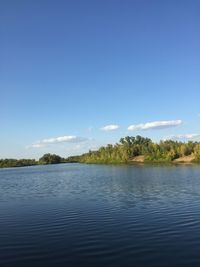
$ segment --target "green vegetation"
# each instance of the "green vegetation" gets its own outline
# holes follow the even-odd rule
[[[55,164],[64,163],[65,161],[64,159],[59,156],[55,154],[46,153],[48,154],[44,154],[39,160],[39,164],[44,165],[51,164]]]
[[[69,163],[73,163],[80,162],[80,156],[72,156],[67,158],[63,158],[55,154],[46,153],[48,154],[44,154],[37,162],[35,159],[18,159],[20,160],[14,159],[0,159],[0,168],[17,167],[21,167],[37,165],[46,165],[50,164]]]
[[[81,156],[71,156],[65,159],[65,163],[77,163],[81,161]]]
[[[194,151],[195,161],[200,162],[200,143],[199,143],[197,144],[196,144],[195,148],[194,146]]]
[[[155,143],[150,139],[139,136],[133,137],[128,136],[124,138],[121,138],[119,142],[114,145],[109,144],[105,147],[101,147],[98,151],[90,151],[80,157],[80,162],[87,163],[126,163],[131,161],[134,161],[134,157],[143,156],[144,162],[171,162],[179,158],[184,157],[191,155],[192,161],[200,162],[200,143],[190,141],[186,143],[169,140],[165,141],[160,141],[160,143]]]
[[[34,159],[19,159],[21,160],[13,159],[0,159],[0,168],[13,167],[18,167],[31,166],[36,165],[39,163]]]
[[[200,142],[194,142],[190,141],[186,143],[170,140],[164,141],[160,141],[160,143],[155,143],[150,139],[139,136],[133,137],[128,136],[124,138],[121,138],[119,142],[114,145],[108,144],[107,146],[103,147],[96,151],[90,151],[80,156],[72,156],[67,158],[63,158],[57,155],[48,153],[49,154],[45,154],[37,161],[33,159],[22,159],[18,160],[14,159],[0,159],[0,168],[11,167],[19,167],[37,165],[57,164],[62,163],[74,163],[78,162],[85,163],[115,163],[113,164],[121,163],[125,163],[137,161],[138,162],[168,163],[173,162],[195,162],[200,163]]]

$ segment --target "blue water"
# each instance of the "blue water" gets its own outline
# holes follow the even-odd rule
[[[119,266],[132,267],[193,266],[200,266],[200,166],[125,166],[86,165],[80,164],[59,164],[61,165],[39,166],[22,168],[0,169],[0,266],[63,266],[72,267],[81,266],[104,267]]]

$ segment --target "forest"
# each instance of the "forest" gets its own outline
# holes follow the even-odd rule
[[[184,157],[190,156],[190,162],[200,162],[200,142],[194,142],[190,141],[186,143],[171,140],[161,141],[158,143],[153,142],[151,139],[140,136],[132,137],[134,136],[126,136],[125,138],[121,138],[119,142],[114,145],[110,144],[104,147],[99,148],[97,151],[90,151],[80,157],[80,162],[87,163],[124,163],[131,162],[137,161],[137,156],[142,156],[143,162],[174,162],[178,159],[182,159]]]
[[[114,144],[115,145],[110,144],[101,147],[95,151],[90,151],[82,155],[72,156],[65,158],[63,158],[55,154],[48,153],[43,155],[39,160],[31,159],[0,159],[0,168],[11,167],[18,167],[38,165],[56,164],[63,163],[102,163],[107,164],[111,163],[113,164],[122,163],[141,162],[164,163],[181,162],[185,162],[189,158],[188,162],[200,163],[200,142],[195,142],[191,141],[185,142],[180,142],[171,140],[161,141],[158,143],[153,142],[151,139],[143,137],[139,135],[135,137],[131,136],[127,136],[120,139],[118,143]]]

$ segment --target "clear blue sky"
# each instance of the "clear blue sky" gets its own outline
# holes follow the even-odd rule
[[[171,1],[153,0],[124,1],[114,0],[69,1],[53,0],[18,1],[2,0],[0,4],[0,90],[1,94],[0,113],[0,158],[9,157],[21,158],[26,157],[38,158],[46,152],[55,153],[65,156],[81,153],[107,143],[114,143],[121,137],[127,135],[139,135],[147,136],[157,141],[166,136],[192,134],[200,135],[200,0],[175,0]],[[143,124],[157,121],[170,121],[171,126],[162,128],[158,127],[143,130],[141,126],[132,132],[126,129],[131,125]],[[99,128],[113,124],[119,129],[111,131]],[[180,126],[177,120],[181,120]]]

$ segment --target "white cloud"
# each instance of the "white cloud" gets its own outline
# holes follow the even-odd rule
[[[107,125],[101,128],[99,128],[103,131],[113,131],[118,129],[121,127],[119,125],[111,124],[112,125]]]
[[[172,135],[167,138],[168,139],[172,139],[176,140],[181,139],[193,139],[200,138],[200,134],[184,134],[180,135]]]
[[[73,136],[60,136],[62,137],[51,138],[42,140],[41,143],[46,144],[50,144],[48,143],[52,144],[64,142],[73,142],[77,143],[75,142],[85,141],[86,139],[81,137]]]
[[[128,130],[133,131],[142,130],[155,129],[159,129],[173,127],[177,126],[181,124],[182,124],[182,120],[172,120],[168,121],[156,121],[150,122],[134,125],[130,125],[128,128]]]
[[[73,143],[77,143],[89,140],[86,138],[75,136],[60,136],[62,137],[58,137],[46,139],[41,140],[36,142],[27,148],[41,148],[45,146],[50,144],[54,144],[66,142]]]
[[[40,148],[44,147],[44,144],[36,143],[34,144],[30,145],[32,146],[27,146],[27,148],[31,148],[29,147],[36,148]]]

